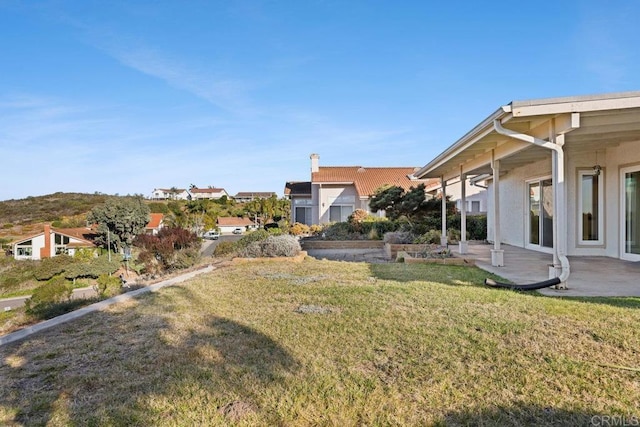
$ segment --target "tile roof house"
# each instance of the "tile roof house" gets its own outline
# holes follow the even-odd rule
[[[189,191],[193,200],[209,199],[214,200],[220,199],[224,196],[229,197],[229,195],[224,188],[214,188],[216,187],[202,188],[192,187]]]
[[[371,198],[380,187],[389,185],[398,186],[406,190],[421,184],[429,185],[433,180],[419,180],[412,175],[420,168],[414,167],[381,167],[339,166],[319,167],[319,155],[311,154],[311,180],[309,185],[311,189],[310,202],[308,196],[291,197],[292,203],[293,220],[304,218],[307,223],[318,224],[341,221],[345,221],[354,210],[361,209],[370,212],[369,203]],[[382,216],[383,212],[378,213]]]
[[[164,227],[164,214],[160,213],[150,213],[150,219],[145,228],[145,233],[147,234],[156,235],[160,229]]]
[[[43,232],[15,241],[12,245],[13,257],[18,260],[37,260],[57,256],[55,255],[66,254],[73,256],[77,250],[82,248],[91,249],[95,249],[98,247],[92,242],[95,237],[95,232],[89,228],[78,228],[56,229],[47,224],[44,228]]]
[[[275,192],[238,192],[235,196],[233,196],[234,200],[241,203],[245,202],[249,202],[258,199],[267,199],[271,197],[277,196]]]
[[[191,197],[189,193],[186,189],[181,189],[173,188],[167,189],[157,188],[152,191],[151,199],[156,200],[190,200]]]
[[[256,223],[249,218],[241,217],[218,217],[216,224],[220,231],[220,233],[232,233],[236,228],[240,228],[243,232],[249,230],[253,230],[257,228]]]
[[[299,223],[309,225],[313,225],[312,208],[312,186],[310,181],[303,182],[295,181],[285,183],[284,196],[285,198],[290,200],[291,206],[291,223]]]
[[[640,91],[608,94],[516,101],[503,105],[422,168],[416,175],[422,178],[441,178],[448,181],[466,182],[481,177],[486,181],[489,193],[487,238],[494,246],[491,259],[493,267],[503,266],[508,260],[501,243],[552,254],[554,263],[549,268],[549,278],[556,278],[565,285],[570,274],[570,257],[598,256],[640,262]]]

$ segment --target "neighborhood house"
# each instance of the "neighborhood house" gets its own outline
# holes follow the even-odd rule
[[[415,178],[413,174],[420,168],[412,167],[369,167],[355,166],[319,167],[319,155],[311,154],[311,182],[287,182],[285,186],[285,194],[291,201],[292,223],[298,222],[309,225],[345,221],[354,210],[361,209],[370,213],[369,203],[376,190],[384,186],[398,186],[406,190],[421,184],[427,185],[438,180],[424,180]],[[378,216],[384,216],[384,212],[378,212]]]
[[[78,249],[96,249],[93,239],[95,234],[91,229],[87,228],[55,229],[49,225],[45,225],[43,232],[28,237],[15,242],[11,245],[15,259],[20,260],[38,260],[51,257],[62,254],[66,254],[73,256]]]

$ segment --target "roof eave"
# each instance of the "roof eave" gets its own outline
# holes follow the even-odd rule
[[[493,130],[493,120],[505,118],[511,111],[511,105],[509,104],[501,107],[472,129],[442,153],[429,163],[415,173],[414,176],[419,179],[434,178],[438,178],[438,176],[429,175],[432,171],[446,162],[453,157],[466,149],[475,143],[475,141]]]

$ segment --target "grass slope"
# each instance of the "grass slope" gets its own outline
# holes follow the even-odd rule
[[[477,285],[486,274],[474,268],[428,265],[346,263],[308,260],[301,264],[249,264],[229,267],[189,282],[62,326],[19,343],[0,348],[0,424],[67,425],[361,425],[588,425],[594,415],[637,416],[640,412],[640,330],[640,303],[633,299],[568,300],[486,289]]]

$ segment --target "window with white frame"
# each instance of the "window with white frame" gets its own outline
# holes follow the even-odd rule
[[[20,257],[31,257],[33,253],[32,240],[28,240],[28,241],[23,242],[16,246],[16,255]]]
[[[68,253],[67,246],[70,242],[70,237],[59,234],[55,234],[54,243],[55,254],[57,255],[66,254]]]
[[[294,216],[295,216],[294,220],[295,222],[307,225],[312,225],[312,207],[295,207]]]
[[[354,210],[353,205],[331,205],[329,210],[330,218],[330,222],[345,222]]]
[[[601,245],[604,241],[604,218],[603,214],[604,208],[604,176],[599,172],[590,169],[578,171],[578,220],[579,244],[588,245]]]

